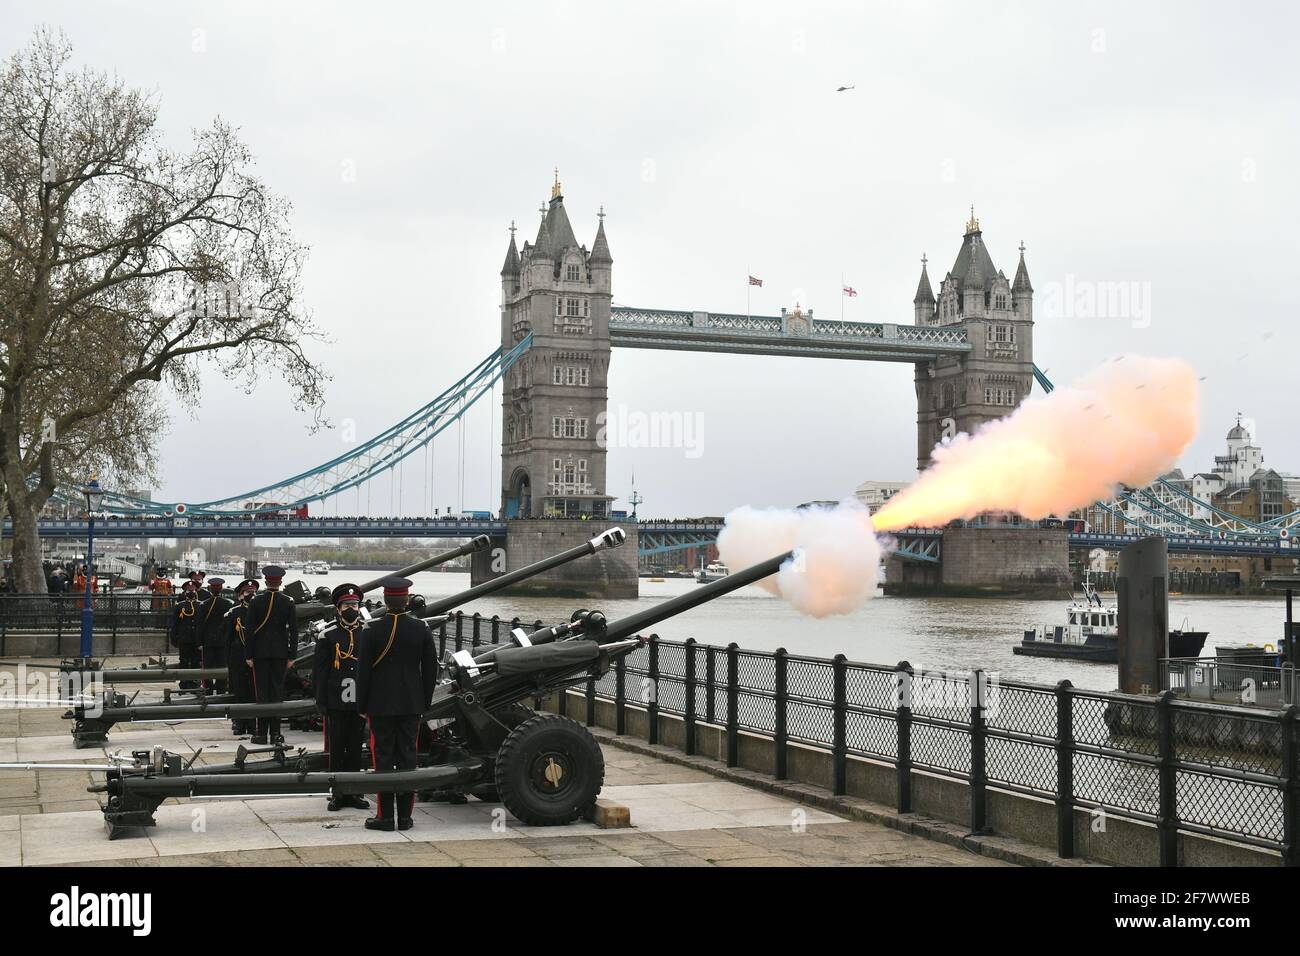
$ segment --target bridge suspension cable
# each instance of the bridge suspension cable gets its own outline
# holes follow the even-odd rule
[[[284,480],[226,498],[186,504],[185,514],[200,516],[233,516],[293,509],[334,496],[356,487],[360,509],[360,487],[366,485],[367,513],[370,500],[370,479],[398,468],[407,457],[431,444],[436,436],[451,425],[460,422],[468,411],[520,358],[532,344],[531,333],[508,351],[498,348],[432,400],[388,428],[344,454]],[[104,510],[123,515],[156,514],[176,510],[176,506],[122,494],[110,493],[104,495]],[[83,497],[76,487],[61,487],[54,496],[59,500],[77,504]],[[460,453],[463,459],[463,435]],[[463,476],[463,464],[457,467]],[[390,481],[399,476],[390,474]]]

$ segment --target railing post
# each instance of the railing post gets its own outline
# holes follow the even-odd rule
[[[706,716],[705,721],[710,724],[716,724],[715,703],[714,699],[716,682],[715,669],[715,648],[711,646],[705,646],[705,653]]]
[[[445,657],[447,646],[447,624],[445,619],[438,624],[439,646],[439,654],[440,658]]]
[[[652,745],[659,743],[658,710],[657,698],[659,675],[659,638],[657,634],[652,634],[649,639],[648,654],[648,689],[650,696],[646,702],[646,709],[648,724],[647,741]]]
[[[588,727],[594,726],[596,722],[595,711],[595,703],[596,699],[595,690],[595,678],[589,676],[586,686],[586,707],[585,722]]]
[[[1163,867],[1174,867],[1178,866],[1177,853],[1176,750],[1172,706],[1175,696],[1171,691],[1164,691],[1157,696],[1155,707],[1158,744],[1158,764],[1159,798],[1157,824],[1159,847],[1159,865]]]
[[[626,668],[626,655],[620,655],[615,662],[615,734],[622,736],[625,732],[625,709],[626,699],[625,690]]]
[[[692,638],[688,638],[684,645],[685,662],[684,673],[685,712],[684,717],[685,751],[686,755],[694,755],[696,751],[696,692],[697,688],[696,673],[696,641]]]
[[[846,793],[847,761],[846,727],[847,707],[846,683],[847,659],[844,654],[837,654],[833,660],[833,734],[832,747],[833,769],[833,795],[842,795]]]
[[[986,831],[987,741],[984,700],[985,692],[985,673],[981,670],[974,670],[970,677],[970,726],[971,748],[970,793],[971,833],[981,833]]]
[[[499,615],[494,614],[491,619],[491,644],[495,646],[500,643],[500,627],[501,621]]]
[[[1073,708],[1072,683],[1068,680],[1061,680],[1056,687],[1056,736],[1055,745],[1057,760],[1056,808],[1057,812],[1057,856],[1065,859],[1074,858],[1074,818],[1073,763],[1074,740],[1073,735]]]
[[[1293,704],[1284,713],[1281,720],[1282,741],[1283,819],[1282,861],[1284,866],[1295,866],[1300,864],[1300,848],[1296,845],[1300,835],[1300,787],[1298,759],[1297,727],[1300,722],[1300,706]]]
[[[788,700],[788,654],[784,647],[777,649],[774,655],[775,663],[774,686],[774,735],[775,757],[775,779],[784,781],[788,776],[787,751],[788,733],[787,722]]]
[[[472,616],[471,649],[477,649],[481,644],[481,613],[476,611]]]
[[[463,625],[464,617],[463,611],[458,610],[455,615],[455,648],[457,652],[463,649],[463,633],[464,629]]]
[[[727,683],[726,687],[727,701],[726,734],[726,763],[728,767],[738,766],[738,733],[738,690],[738,645],[733,641],[726,647],[727,659]]]
[[[910,663],[904,660],[896,666],[897,696],[896,712],[897,732],[897,757],[896,762],[897,784],[897,807],[899,813],[909,813],[912,809],[911,784],[911,768],[912,690],[913,672]]]

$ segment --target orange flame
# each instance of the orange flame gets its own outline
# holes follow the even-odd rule
[[[1012,511],[1030,519],[1062,514],[1112,496],[1119,484],[1142,487],[1173,467],[1197,432],[1198,390],[1195,371],[1183,361],[1126,355],[1095,369],[1076,384],[1026,401],[1007,417],[981,426],[973,435],[961,434],[935,448],[932,465],[910,487],[895,496],[873,516],[877,531],[937,526],[988,511]]]

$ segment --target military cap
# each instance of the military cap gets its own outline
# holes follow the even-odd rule
[[[412,583],[410,579],[396,576],[391,576],[384,579],[382,583],[383,587],[383,592],[385,597],[396,596],[405,596],[409,594]]]
[[[350,583],[344,583],[334,588],[331,593],[331,601],[335,606],[345,601],[355,601],[359,603],[362,597],[362,593],[360,589],[357,585]]]

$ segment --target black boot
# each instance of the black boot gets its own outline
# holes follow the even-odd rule
[[[267,736],[255,734],[250,739],[250,743],[257,745],[268,745]]]
[[[410,830],[413,826],[413,819],[409,817],[399,819],[397,829],[400,830]]]
[[[370,817],[365,822],[365,828],[373,830],[388,831],[394,831],[396,827],[393,820],[389,819],[382,819],[378,817]]]
[[[348,801],[346,805],[356,809],[367,810],[371,807],[368,800],[358,795],[354,795],[344,798]]]

